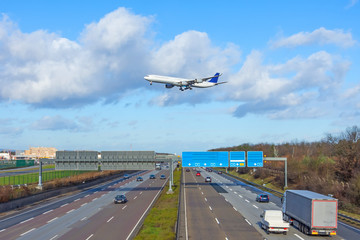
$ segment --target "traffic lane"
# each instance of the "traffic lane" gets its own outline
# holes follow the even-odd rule
[[[65,203],[60,201],[53,205],[57,206],[57,207],[32,217],[31,216],[20,222],[7,228],[3,228],[0,233],[0,239],[15,239],[25,233],[28,234],[28,231],[32,230],[32,231],[57,219],[62,217],[66,214],[70,213],[82,207],[88,203],[96,200],[104,195],[110,191],[109,188],[115,185],[113,184],[106,187],[101,190],[109,189],[104,192],[99,191],[100,189],[86,195],[71,202],[67,202]],[[125,182],[119,184],[127,184],[127,181],[123,181]],[[22,215],[28,216],[30,213]],[[64,203],[60,206],[59,203]]]
[[[138,222],[158,192],[159,192],[166,181],[158,179],[152,180],[153,179],[148,179],[135,188],[134,188],[126,194],[128,201],[126,204],[114,204],[112,203],[108,205],[96,214],[92,216],[85,221],[75,224],[72,229],[58,239],[86,239],[91,236],[91,239],[126,239],[132,230]],[[123,194],[122,190],[119,194]],[[123,191],[127,191],[124,188]]]
[[[45,212],[56,209],[65,204],[71,203],[77,199],[93,193],[97,191],[103,190],[121,182],[126,183],[133,180],[132,177],[126,180],[121,175],[119,178],[107,183],[100,185],[95,186],[91,189],[81,192],[71,196],[63,197],[59,199],[54,200],[48,203],[41,204],[40,206],[23,212],[13,214],[5,217],[0,220],[0,231],[3,229],[8,228],[19,223],[36,216],[40,215]],[[139,174],[144,174],[144,172],[140,172],[130,175],[135,176]]]
[[[185,172],[184,179],[184,191],[186,195],[186,211],[185,216],[187,224],[188,239],[226,239],[226,235],[221,229],[219,225],[216,221],[216,218],[213,213],[209,209],[207,204],[201,194],[198,188],[199,186],[192,172]]]
[[[258,232],[254,227],[250,225],[242,215],[229,203],[215,190],[214,186],[210,183],[205,183],[204,181],[199,185],[201,186],[200,190],[205,199],[205,201],[209,204],[209,208],[214,214],[217,218],[221,227],[225,233],[228,239],[262,239],[261,235]],[[241,232],[241,235],[238,233]]]
[[[296,228],[292,227],[290,229],[287,236],[280,236],[280,237],[276,234],[267,235],[261,227],[260,222],[261,220],[259,216],[264,210],[281,210],[281,208],[274,203],[259,203],[255,201],[256,196],[258,192],[255,193],[248,189],[233,183],[227,178],[223,179],[220,179],[225,189],[229,189],[227,194],[222,194],[236,209],[240,209],[241,214],[245,216],[264,237],[267,237],[267,239],[292,239],[296,238],[301,239],[318,239],[318,236],[309,236],[302,233]],[[342,237],[338,236],[334,236],[333,239],[342,239]],[[216,176],[214,179],[218,179]]]

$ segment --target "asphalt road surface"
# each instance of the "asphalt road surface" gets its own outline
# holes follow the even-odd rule
[[[146,213],[166,182],[166,180],[160,180],[160,175],[164,174],[168,177],[169,171],[144,171],[132,174],[130,179],[119,178],[111,182],[77,194],[56,201],[16,215],[0,220],[0,239],[42,239],[46,240],[65,239],[87,240],[100,239],[131,239],[135,231],[141,224]],[[113,204],[114,197],[120,194],[126,194],[128,201],[126,204]],[[156,179],[149,179],[149,174],[156,174]],[[136,181],[137,176],[142,176],[145,181]]]
[[[259,234],[253,226],[249,224],[245,218],[225,200],[223,196],[218,193],[224,191],[221,187],[213,187],[212,184],[204,182],[204,177],[200,176],[195,176],[196,171],[184,172],[183,183],[184,191],[185,229],[186,233],[181,235],[188,239],[250,239],[262,239],[261,234]]]
[[[287,235],[279,234],[267,234],[260,226],[260,214],[265,210],[281,210],[281,202],[279,198],[269,193],[270,199],[270,203],[259,203],[255,201],[257,195],[263,191],[239,181],[224,174],[219,175],[215,172],[208,172],[201,168],[201,176],[197,177],[197,182],[202,183],[198,189],[201,195],[205,195],[209,192],[204,192],[205,186],[210,187],[217,191],[218,197],[222,196],[223,202],[221,211],[229,213],[231,209],[243,217],[247,223],[255,229],[258,235],[254,234],[254,239],[266,239],[270,240],[277,239],[294,239],[299,240],[312,239],[310,240],[329,239],[335,240],[342,239],[360,239],[360,230],[344,224],[338,221],[338,227],[337,236],[328,237],[320,236],[310,236],[302,234],[296,227],[291,227]],[[250,230],[244,232],[241,228],[237,228],[233,235],[225,233],[228,239],[251,239],[243,236],[250,234]],[[188,227],[189,239],[201,239],[196,237],[199,230],[195,228],[201,223],[196,222],[188,223]],[[224,220],[220,221],[221,229],[231,228],[226,224],[232,224],[233,216],[223,215]],[[188,182],[195,173],[196,172],[192,170],[186,173],[186,179]],[[186,202],[199,201],[194,198],[199,198],[199,196],[186,197]],[[204,178],[208,176],[212,177],[212,183],[204,183]],[[205,206],[201,206],[202,210],[197,211],[208,212],[209,208]],[[186,196],[190,192],[188,183],[186,186]],[[210,216],[207,216],[208,220],[205,221],[208,225],[211,220]],[[195,238],[191,238],[191,234],[194,234]],[[216,238],[220,240],[224,238]],[[208,202],[210,202],[208,197]]]

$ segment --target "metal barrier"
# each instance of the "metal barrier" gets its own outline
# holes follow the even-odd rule
[[[176,238],[174,239],[179,239],[179,229],[180,225],[179,227],[181,221],[180,220],[180,213],[182,209],[181,208],[181,202],[182,190],[183,174],[183,168],[181,168],[181,174],[179,186],[180,187],[179,191],[178,202],[178,206],[177,219],[175,232],[176,234]]]

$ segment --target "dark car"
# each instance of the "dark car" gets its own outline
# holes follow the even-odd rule
[[[197,171],[196,176],[201,176],[200,172],[198,172]]]
[[[206,177],[205,180],[205,182],[211,182],[211,177]]]
[[[190,169],[188,168],[187,167],[186,172],[190,172]]]
[[[114,202],[115,204],[120,203],[126,203],[128,201],[125,195],[118,195],[114,198]]]
[[[222,174],[222,171],[218,171],[218,174]]]
[[[161,175],[160,178],[161,179],[166,179],[166,176],[165,175]]]
[[[257,194],[256,201],[259,202],[269,202],[269,196],[266,194],[259,194],[258,196]]]
[[[213,171],[210,167],[208,170],[208,172],[212,172]]]
[[[151,179],[155,179],[156,178],[154,174],[151,174],[149,178]]]
[[[140,175],[139,177],[137,177],[136,181],[143,181],[143,179]]]
[[[129,179],[131,177],[127,174],[126,174],[123,176],[125,179]]]

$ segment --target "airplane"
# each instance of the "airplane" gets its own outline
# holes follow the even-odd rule
[[[201,88],[206,88],[215,86],[220,84],[227,83],[225,82],[218,82],[218,78],[223,74],[217,73],[212,77],[210,77],[195,79],[188,79],[156,75],[147,75],[143,78],[151,83],[150,84],[151,86],[153,82],[158,83],[164,83],[166,88],[172,88],[175,86],[179,87],[179,90],[183,91],[188,89],[192,90],[192,87]]]

